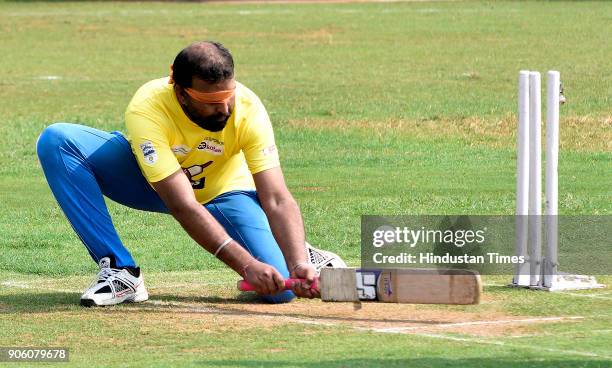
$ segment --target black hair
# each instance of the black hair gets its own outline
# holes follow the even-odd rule
[[[192,78],[196,77],[206,82],[215,84],[234,77],[234,63],[231,53],[220,43],[212,41],[200,41],[191,44],[180,52],[176,57],[173,64],[173,78],[176,84],[184,88],[189,88],[192,84]]]

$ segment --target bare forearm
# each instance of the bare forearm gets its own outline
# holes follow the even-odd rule
[[[272,202],[264,205],[264,209],[269,220],[273,234],[279,245],[284,255],[286,261],[290,269],[298,263],[307,262],[307,255],[305,249],[305,237],[303,221],[299,207],[294,199],[290,195],[276,202]]]
[[[198,244],[211,253],[214,254],[222,243],[230,237],[223,228],[209,212],[201,204],[197,203],[195,205],[179,210],[173,210],[172,214],[186,231]],[[218,258],[239,274],[243,273],[245,267],[254,259],[244,248],[234,241],[232,241],[223,248],[217,255]]]

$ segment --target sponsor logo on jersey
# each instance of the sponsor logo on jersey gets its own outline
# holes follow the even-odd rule
[[[151,141],[146,141],[140,144],[140,148],[143,154],[144,162],[144,163],[148,165],[152,165],[156,162],[158,157],[153,145]]]
[[[216,139],[211,137],[207,137],[198,145],[197,149],[201,151],[204,151],[217,156],[222,155],[224,150],[224,143]]]
[[[176,155],[183,156],[187,155],[191,150],[191,148],[185,145],[180,145],[178,146],[172,146],[171,149]]]
[[[272,145],[267,147],[262,150],[264,156],[267,156],[276,152],[276,145]]]

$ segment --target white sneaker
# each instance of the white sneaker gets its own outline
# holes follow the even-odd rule
[[[312,247],[307,241],[306,244],[309,258],[309,262],[314,266],[318,275],[320,272],[321,268],[325,267],[340,268],[346,268],[347,266],[345,262],[335,253],[319,249]]]
[[[111,260],[108,256],[99,260],[100,270],[96,278],[81,297],[80,304],[87,307],[113,305],[125,302],[140,302],[148,300],[148,293],[144,285],[142,274],[138,268],[138,277],[134,276],[126,269],[111,268]]]

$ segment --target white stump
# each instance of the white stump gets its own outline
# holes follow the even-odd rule
[[[516,219],[516,255],[528,260],[527,253],[528,227],[529,175],[529,71],[520,71],[518,85],[518,123],[517,146],[517,164]],[[529,277],[529,263],[516,263],[513,284],[517,286],[529,286],[530,282]]]
[[[529,242],[530,286],[536,286],[539,284],[541,271],[542,231],[542,223],[541,219],[542,205],[542,182],[541,153],[541,78],[539,72],[531,72],[529,76],[529,86],[530,102],[529,106],[530,114],[530,119],[529,123],[530,127],[529,168],[529,203],[528,207],[529,217],[529,228],[528,232]]]

